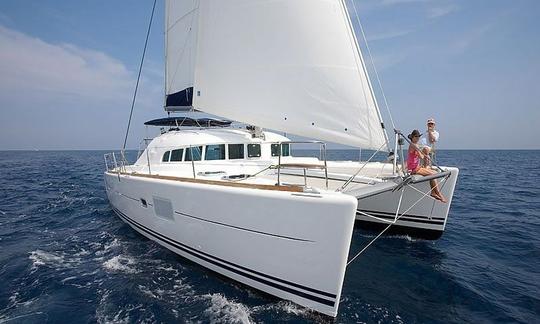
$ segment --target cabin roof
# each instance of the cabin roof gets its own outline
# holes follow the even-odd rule
[[[243,129],[218,128],[214,129],[188,129],[172,130],[157,137],[150,143],[149,147],[154,148],[169,148],[194,145],[238,143],[252,143],[271,142],[290,141],[287,137],[271,132],[263,132],[264,138],[253,138],[252,133]]]
[[[178,117],[168,117],[164,118],[161,118],[148,121],[143,124],[153,126],[160,126],[183,127],[225,127],[230,125],[233,121],[210,118],[200,118]]]

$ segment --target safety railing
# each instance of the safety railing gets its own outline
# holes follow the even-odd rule
[[[324,170],[325,184],[328,190],[328,168],[327,164],[326,143],[319,141],[283,141],[281,142],[275,142],[270,144],[279,144],[278,164],[274,167],[277,169],[277,186],[281,185],[281,169],[303,169],[304,186],[307,186],[307,169],[320,169]],[[320,155],[319,160],[322,160],[323,164],[314,164],[292,163],[282,163],[283,149],[283,145],[289,145],[289,153],[291,150],[291,144],[319,144],[319,149]]]
[[[127,161],[125,157],[124,152],[120,152],[118,155],[114,152],[110,152],[112,153],[108,153],[104,154],[104,159],[105,163],[106,171],[111,172],[125,172],[126,169]]]
[[[118,166],[117,159],[116,161],[116,156],[114,152],[110,153],[108,153],[104,154],[104,159],[106,170],[107,171],[115,171]]]

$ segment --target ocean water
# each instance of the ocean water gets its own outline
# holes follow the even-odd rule
[[[176,255],[138,234],[114,215],[107,201],[103,183],[103,151],[47,151],[43,152],[0,152],[0,323],[170,322],[235,323],[292,321],[302,323],[332,321],[294,304],[265,295],[217,275]],[[386,236],[380,239],[348,268],[337,323],[437,323],[540,322],[540,151],[439,151],[440,164],[457,165],[461,171],[445,234],[437,241],[414,240],[406,236]],[[362,248],[375,234],[355,228],[351,254]],[[330,158],[358,159],[357,151],[331,151]]]

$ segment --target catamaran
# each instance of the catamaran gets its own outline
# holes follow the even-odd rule
[[[331,316],[337,315],[355,220],[433,238],[440,236],[444,230],[458,173],[457,167],[437,167],[437,173],[431,176],[408,175],[399,153],[404,137],[394,128],[393,147],[388,137],[346,5],[340,0],[253,1],[247,0],[166,0],[165,11],[166,72],[164,105],[167,112],[184,114],[150,121],[146,124],[162,127],[161,134],[147,142],[134,164],[127,164],[123,154],[106,154],[105,186],[112,209],[125,222],[138,232],[180,255],[218,273],[254,288]],[[394,153],[389,161],[328,161],[324,141],[343,144],[363,149]],[[320,151],[317,157],[296,157],[294,146],[313,145]],[[437,179],[448,204],[431,198],[429,180]],[[198,118],[185,112],[201,111],[220,118]],[[295,142],[280,132],[317,140]],[[247,126],[238,129],[233,121]]]

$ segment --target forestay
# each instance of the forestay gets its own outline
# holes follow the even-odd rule
[[[167,0],[165,3],[165,26],[166,68],[165,90],[166,92],[165,105],[165,109],[169,111],[176,111],[190,109],[192,105],[193,85],[193,79],[195,68],[196,48],[198,24],[198,12],[199,0]]]
[[[182,31],[189,25],[198,29],[197,37],[189,36],[196,46],[194,77],[193,106],[202,111],[242,122],[311,138],[371,149],[385,148],[386,139],[379,114],[344,3],[338,0],[256,0],[201,0],[193,17],[198,17],[198,27],[194,27],[190,19],[182,18]],[[171,68],[172,37],[169,31],[167,67]],[[173,42],[186,42],[186,38],[176,37]],[[178,81],[172,89],[183,90]],[[168,71],[168,82],[173,72]],[[187,7],[182,9],[186,16]]]

